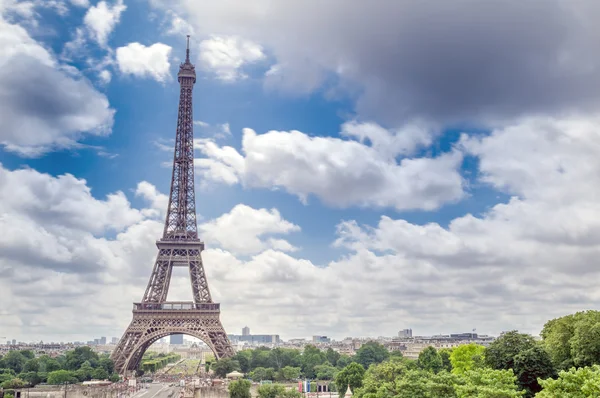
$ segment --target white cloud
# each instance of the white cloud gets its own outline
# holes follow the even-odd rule
[[[243,37],[267,48],[277,65],[266,78],[266,86],[302,94],[333,88],[356,102],[356,109],[361,117],[394,126],[410,120],[421,119],[444,125],[457,124],[497,125],[528,114],[556,115],[576,109],[596,110],[600,103],[600,54],[597,50],[599,27],[595,22],[600,15],[596,0],[569,1],[564,0],[536,3],[533,10],[528,3],[517,0],[495,1],[462,0],[455,2],[432,0],[423,2],[387,1],[370,2],[335,0],[324,2],[316,0],[256,1],[230,0],[207,2],[192,0],[153,0],[151,4],[164,9],[176,9],[179,15],[191,24],[199,35],[217,34],[223,37]],[[514,29],[505,29],[508,20]]]
[[[70,0],[71,3],[76,6],[80,7],[85,8],[89,7],[89,0]]]
[[[126,46],[117,48],[116,53],[116,60],[120,71],[124,74],[131,74],[140,77],[150,77],[160,82],[167,80],[170,76],[169,70],[170,66],[169,62],[169,58],[172,48],[162,43],[155,43],[150,46],[145,46],[139,43],[131,43]]]
[[[190,25],[187,21],[171,10],[166,10],[166,16],[168,27],[166,34],[171,35],[182,37],[186,35],[194,35],[194,30],[191,24]]]
[[[268,248],[272,248],[283,251],[294,251],[295,247],[283,239],[275,239],[271,237],[267,240],[262,239],[272,235],[299,231],[300,227],[283,219],[277,209],[255,209],[240,203],[229,212],[200,226],[200,230],[207,243],[215,242],[224,249],[237,254],[256,254]]]
[[[101,1],[94,6],[89,8],[84,18],[84,23],[88,29],[91,35],[101,47],[106,47],[109,36],[119,22],[121,14],[128,8],[123,4],[123,0],[116,0],[114,4],[110,5],[105,1]]]
[[[230,82],[248,77],[241,70],[244,65],[262,60],[265,56],[261,46],[251,41],[239,37],[233,36],[225,37],[213,35],[210,39],[203,40],[200,44],[199,62],[201,67],[214,73],[219,80]]]
[[[102,83],[107,84],[111,81],[112,75],[109,70],[103,70],[99,72],[99,77]]]
[[[400,210],[415,209],[433,210],[445,203],[460,200],[463,196],[463,181],[458,171],[462,160],[461,154],[455,151],[435,158],[405,158],[399,162],[380,152],[381,148],[367,146],[358,142],[326,137],[311,137],[299,131],[284,132],[274,131],[259,135],[250,129],[244,129],[242,144],[243,156],[230,146],[220,147],[210,140],[196,140],[196,146],[205,157],[196,160],[197,169],[207,179],[228,184],[242,183],[250,187],[281,187],[306,202],[310,195],[314,195],[329,205],[344,207],[355,206],[393,207]]]
[[[0,45],[3,49],[0,59],[0,102],[4,104],[0,111],[0,143],[6,149],[27,156],[37,156],[53,149],[77,147],[79,139],[87,135],[105,135],[110,134],[113,122],[114,110],[110,108],[107,98],[96,90],[88,81],[58,64],[51,53],[30,37],[23,28],[0,19]],[[21,72],[27,70],[27,75]]]

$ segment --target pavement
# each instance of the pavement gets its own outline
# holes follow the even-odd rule
[[[169,384],[157,383],[150,383],[147,388],[139,391],[130,398],[168,398],[177,396],[180,389],[180,387],[170,387]]]

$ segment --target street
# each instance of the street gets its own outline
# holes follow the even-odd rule
[[[132,398],[167,398],[178,397],[180,387],[170,387],[169,384],[164,383],[152,383],[148,384],[148,388],[142,390],[135,394]]]

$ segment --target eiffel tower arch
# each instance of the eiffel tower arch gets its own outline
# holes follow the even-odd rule
[[[213,302],[204,270],[201,254],[205,245],[198,237],[196,218],[194,180],[194,163],[192,101],[193,86],[196,81],[195,67],[189,60],[189,36],[188,36],[186,59],[180,66],[178,77],[180,88],[179,107],[169,202],[162,239],[157,241],[158,253],[149,282],[141,302],[133,304],[133,319],[111,355],[116,369],[121,375],[137,370],[144,353],[149,346],[159,339],[172,334],[185,334],[200,339],[211,348],[217,359],[232,356],[234,352],[220,320],[220,304]],[[167,297],[172,271],[176,266],[189,268],[193,300],[188,302],[168,302]]]

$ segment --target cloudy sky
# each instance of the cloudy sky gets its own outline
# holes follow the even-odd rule
[[[537,334],[547,319],[600,306],[600,81],[600,3],[594,0],[422,0],[418,1],[276,0],[0,0],[0,337],[23,340],[65,341],[120,336],[131,319],[131,303],[141,299],[151,271],[166,209],[178,99],[177,69],[185,53],[185,34],[192,34],[191,53],[199,75],[194,92],[197,205],[201,235],[208,249],[202,254],[214,300],[222,302],[222,320],[228,333],[239,333],[246,324],[255,333],[280,334],[284,339],[322,334],[334,337],[391,335],[406,327],[421,335],[470,331],[493,334],[512,329]],[[176,268],[169,299],[190,300],[192,293],[184,270]]]

